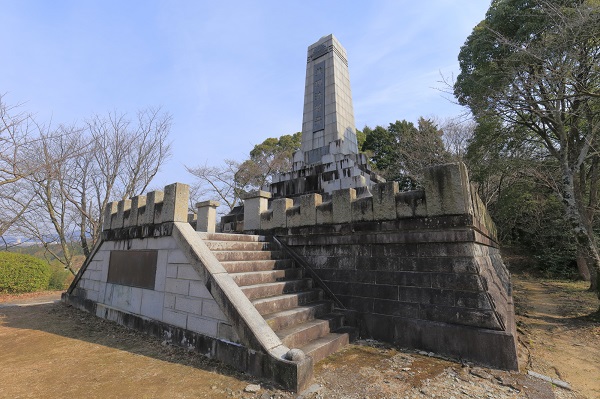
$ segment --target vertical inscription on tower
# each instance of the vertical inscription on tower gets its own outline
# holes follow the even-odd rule
[[[324,129],[325,115],[325,60],[314,65],[313,84],[313,132],[319,131]]]

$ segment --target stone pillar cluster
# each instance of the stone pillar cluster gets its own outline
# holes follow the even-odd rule
[[[104,211],[103,232],[121,229],[149,225],[158,225],[167,222],[188,222],[189,185],[179,183],[175,183],[165,187],[163,191],[154,191],[150,192],[145,196],[137,196],[130,199],[110,203],[105,207]]]

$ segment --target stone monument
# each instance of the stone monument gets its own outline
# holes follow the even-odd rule
[[[365,155],[359,152],[357,141],[346,51],[335,37],[331,34],[323,37],[308,47],[301,149],[294,154],[292,171],[275,176],[269,188],[273,198],[284,197],[294,197],[302,194],[314,192],[329,197],[333,191],[346,188],[356,188],[360,192],[364,192],[375,183],[384,182],[382,178],[371,171]]]

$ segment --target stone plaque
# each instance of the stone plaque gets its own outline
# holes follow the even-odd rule
[[[313,133],[324,129],[325,115],[325,60],[314,65],[313,90]]]
[[[108,277],[107,282],[122,285],[154,290],[157,264],[157,250],[123,250],[121,251],[111,251],[109,263]]]
[[[328,53],[328,48],[325,44],[321,44],[313,49],[311,57],[313,61],[314,60]]]

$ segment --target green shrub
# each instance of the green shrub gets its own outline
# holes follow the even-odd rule
[[[560,200],[548,189],[533,183],[521,182],[516,182],[503,190],[496,202],[490,209],[491,214],[497,225],[502,244],[522,248],[535,262],[535,268],[544,275],[548,277],[573,278],[577,276],[576,258],[577,254],[576,242],[573,233],[564,217],[564,207]]]
[[[52,273],[47,263],[40,259],[27,255],[5,252],[0,252],[0,293],[18,293],[31,292],[48,289],[50,278]]]
[[[49,290],[63,290],[67,288],[72,280],[72,274],[67,270],[61,264],[57,262],[50,263],[51,274],[48,287]]]

